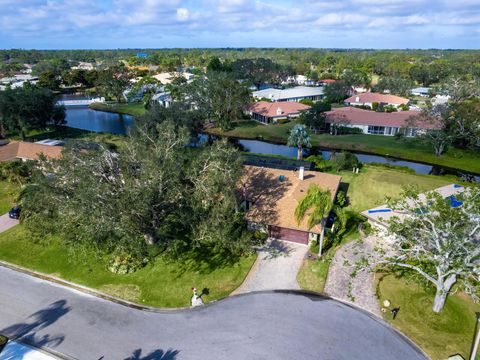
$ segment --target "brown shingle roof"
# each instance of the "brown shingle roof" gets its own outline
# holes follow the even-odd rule
[[[403,127],[408,127],[408,123],[407,120],[413,117],[418,117],[421,113],[417,111],[405,111],[386,113],[388,112],[378,112],[351,107],[345,107],[341,108],[336,108],[326,112],[326,122],[339,122],[348,121],[350,125],[367,125],[380,126]],[[431,129],[438,128],[438,124],[432,122],[416,120],[414,128]]]
[[[273,225],[297,230],[308,231],[307,222],[307,217],[299,225],[294,217],[294,212],[299,200],[305,196],[308,189],[311,184],[317,184],[323,189],[330,190],[333,199],[337,192],[341,178],[340,176],[318,172],[310,171],[305,171],[303,181],[298,178],[298,172],[294,171],[265,168],[250,166],[244,166],[244,175],[239,185],[239,192],[243,192],[243,184],[245,184],[247,198],[252,204],[246,215],[247,220],[261,224]],[[319,233],[320,231],[320,226],[316,226],[309,231]],[[284,180],[280,181],[280,175],[284,175]]]
[[[290,115],[297,114],[301,111],[306,110],[311,107],[297,102],[290,101],[280,102],[272,102],[260,101],[250,105],[248,108],[249,111],[268,117],[273,117],[286,116]],[[279,108],[282,113],[280,114],[276,112]]]
[[[358,94],[348,98],[343,102],[348,103],[373,103],[373,102],[390,104],[397,105],[403,104],[407,104],[409,100],[398,96],[388,94],[384,94],[369,92]],[[359,98],[357,102],[357,97]]]
[[[40,154],[44,154],[48,158],[60,158],[63,147],[59,146],[53,146],[33,143],[25,142],[11,142],[8,144],[0,147],[0,161],[5,161],[12,160],[17,158],[35,160],[39,159]]]

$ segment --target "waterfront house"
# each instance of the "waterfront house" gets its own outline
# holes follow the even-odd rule
[[[311,107],[297,102],[290,101],[280,102],[274,102],[260,101],[252,104],[246,109],[250,115],[252,119],[260,122],[264,124],[268,124],[277,123],[281,119],[290,119],[298,117],[302,111],[305,111]]]

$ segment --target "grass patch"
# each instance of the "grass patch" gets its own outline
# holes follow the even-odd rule
[[[399,196],[404,186],[411,185],[417,185],[421,191],[431,190],[454,182],[451,178],[438,176],[414,174],[408,172],[373,166],[365,165],[359,174],[354,174],[349,171],[342,171],[338,174],[342,177],[343,188],[347,189],[346,194],[349,201],[349,209],[360,212],[385,203],[385,197],[389,196],[393,198]]]
[[[13,205],[15,201],[18,194],[19,188],[18,186],[10,182],[6,181],[0,181],[0,215],[5,214]]]
[[[331,262],[331,258],[325,258],[320,260],[304,259],[301,267],[297,275],[297,281],[300,287],[305,290],[314,291],[319,293],[323,293],[328,273],[328,270]]]
[[[105,293],[133,302],[139,302],[141,294],[140,287],[134,284],[106,284],[101,286],[100,286],[99,290]]]
[[[28,133],[25,140],[27,141],[34,142],[47,139],[74,140],[79,140],[91,142],[100,142],[117,146],[122,146],[126,140],[126,136],[121,134],[99,133],[80,129],[72,128],[65,126],[57,126],[53,127],[50,127],[44,130],[35,130]],[[10,139],[15,140],[20,140],[19,136],[10,136]]]
[[[88,106],[92,109],[100,111],[110,112],[135,116],[139,116],[144,115],[147,111],[142,103],[93,103]]]
[[[402,331],[422,348],[433,359],[441,360],[458,353],[467,359],[469,355],[471,343],[474,335],[476,319],[475,312],[480,310],[480,305],[475,303],[465,296],[459,295],[452,295],[448,297],[444,308],[440,314],[436,314],[431,310],[434,297],[434,289],[426,289],[419,285],[391,275],[381,277],[377,284],[377,295],[381,306],[384,299],[389,299],[394,307],[400,307],[400,311],[394,321],[389,311],[384,314],[384,319]]]
[[[203,298],[205,302],[227,296],[242,283],[255,260],[256,256],[247,256],[236,259],[229,259],[219,253],[206,255],[195,252],[189,252],[176,261],[159,256],[145,267],[132,274],[122,275],[113,274],[106,269],[106,260],[99,259],[93,254],[86,256],[87,262],[70,254],[61,244],[58,238],[52,237],[41,243],[35,243],[24,228],[20,225],[0,234],[0,259],[15,264],[47,274],[55,274],[63,279],[107,292],[146,305],[162,307],[176,307],[189,306],[191,295],[191,288],[208,289],[209,294]]]
[[[341,241],[333,246],[329,246],[328,233],[324,240],[327,248],[325,249],[321,259],[304,259],[301,267],[297,275],[297,281],[300,287],[305,290],[314,291],[319,293],[323,293],[327,279],[330,265],[334,255],[338,248],[349,242],[357,240],[361,237],[358,231],[358,226],[361,219],[360,217],[352,214],[348,224],[348,228]],[[318,254],[319,247],[318,243],[313,243],[310,248],[310,252],[313,254]]]
[[[435,156],[432,149],[426,144],[420,141],[413,139],[409,139],[402,141],[398,141],[394,137],[377,135],[354,134],[335,136],[328,134],[311,134],[311,141],[313,146],[330,148],[334,149],[358,151],[403,159],[408,160],[444,166],[469,172],[480,173],[480,154],[476,153],[452,148],[447,151],[447,153],[439,157]],[[249,139],[253,139],[264,140],[279,143],[286,144],[290,130],[299,121],[293,121],[287,124],[263,125],[253,121],[239,121],[234,124],[235,128],[232,130],[224,132],[217,128],[206,130],[206,132],[217,135]]]

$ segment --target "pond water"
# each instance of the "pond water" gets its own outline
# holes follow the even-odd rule
[[[69,127],[97,132],[111,133],[116,134],[126,134],[133,123],[133,116],[120,114],[98,111],[91,109],[87,106],[66,106],[66,125]],[[86,99],[88,97],[76,95],[64,95],[60,98],[63,100],[79,100]]]
[[[89,108],[85,106],[69,106],[66,110],[66,120],[69,127],[98,132],[118,134],[127,134],[134,120],[132,116],[98,111]],[[359,153],[354,152],[360,161],[364,163],[380,163],[407,167],[414,170],[417,174],[430,174],[437,175],[452,174],[463,178],[469,181],[480,181],[480,176],[465,173],[442,167],[391,158],[382,156]],[[269,143],[264,141],[239,139],[231,141],[237,144],[245,150],[254,153],[270,155],[279,155],[289,157],[296,157],[297,153],[297,149],[283,145]],[[310,151],[304,151],[304,155],[315,154],[321,154],[322,157],[327,160],[331,157],[332,150],[324,149],[313,149]],[[61,99],[85,99],[85,97],[81,97],[74,95],[66,95]],[[201,134],[199,142],[208,140],[208,136]]]
[[[85,106],[73,106],[67,107],[66,116],[67,126],[74,128],[98,132],[118,134],[126,134],[133,121],[133,117],[129,115],[118,114],[93,110]]]

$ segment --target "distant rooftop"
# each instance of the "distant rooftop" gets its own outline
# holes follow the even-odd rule
[[[253,92],[252,95],[257,98],[264,98],[269,99],[273,101],[279,101],[291,99],[298,98],[313,96],[320,96],[324,94],[324,90],[323,87],[316,87],[298,86],[292,88],[282,89],[278,89],[270,88]]]
[[[407,104],[409,100],[401,97],[389,94],[385,94],[369,92],[365,92],[367,93],[358,94],[348,98],[343,102],[348,103],[374,103],[372,102],[391,104],[398,105],[403,104]]]
[[[17,159],[21,159],[38,160],[41,154],[48,158],[60,158],[63,147],[59,146],[53,146],[49,145],[26,142],[11,142],[6,145],[0,146],[0,161],[7,161]]]
[[[259,101],[250,105],[248,109],[250,111],[270,118],[277,117],[283,117],[291,115],[300,113],[301,111],[306,110],[311,107],[294,101],[276,102]]]

